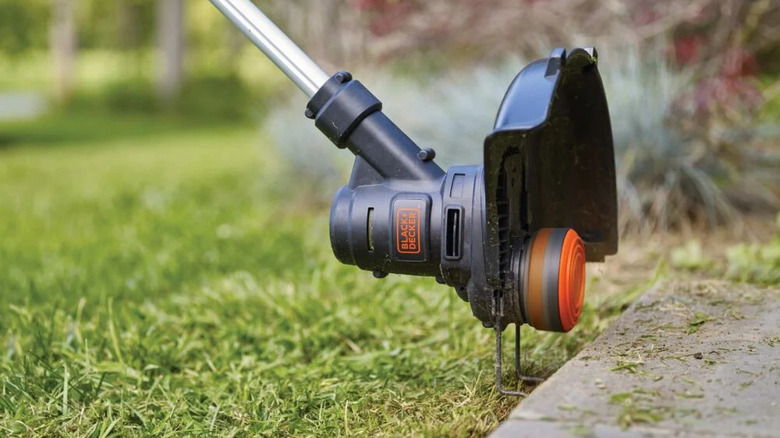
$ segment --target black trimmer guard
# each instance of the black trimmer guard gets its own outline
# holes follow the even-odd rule
[[[506,241],[543,228],[570,228],[576,230],[585,242],[588,261],[603,261],[604,257],[617,252],[618,243],[614,148],[607,102],[601,78],[597,68],[597,53],[593,47],[567,52],[563,49],[555,49],[549,58],[536,61],[521,71],[511,85],[498,112],[494,130],[486,139],[484,145],[484,177],[486,202],[486,252],[493,252],[495,256],[487,255],[486,260],[499,260],[498,253]]]

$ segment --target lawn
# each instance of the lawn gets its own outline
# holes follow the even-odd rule
[[[328,206],[310,203],[295,179],[299,176],[282,163],[276,151],[254,127],[159,122],[152,119],[123,122],[92,114],[0,127],[0,435],[40,437],[61,436],[400,436],[482,436],[498,425],[518,400],[497,394],[493,380],[493,332],[483,328],[453,291],[428,279],[393,276],[378,281],[369,273],[338,264],[330,252],[327,229]],[[625,294],[600,294],[597,277],[590,282],[583,322],[569,335],[541,334],[525,327],[523,341],[530,374],[549,375],[602,330],[631,297]]]

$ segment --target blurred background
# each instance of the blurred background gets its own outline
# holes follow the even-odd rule
[[[348,177],[352,156],[332,146],[303,115],[306,98],[206,0],[0,0],[0,401],[0,436],[108,436],[113,428],[123,436],[179,436],[183,434],[234,436],[412,435],[483,436],[506,416],[517,400],[495,395],[492,332],[481,327],[452,290],[428,280],[393,275],[381,281],[333,259],[327,236],[329,199]],[[619,190],[621,248],[605,265],[589,266],[586,304],[578,327],[565,335],[522,329],[528,375],[548,376],[591,340],[656,279],[680,276],[780,285],[780,0],[257,0],[257,4],[329,73],[348,69],[383,101],[385,112],[422,147],[435,147],[440,166],[481,163],[482,147],[506,88],[522,67],[557,47],[596,46],[612,118]]]
[[[613,119],[621,198],[621,228],[625,232],[741,224],[745,215],[764,215],[777,209],[780,180],[776,142],[780,112],[780,1],[700,0],[682,3],[669,0],[644,1],[548,0],[355,0],[267,1],[256,2],[329,72],[349,68],[383,99],[390,115],[421,144],[438,147],[443,165],[481,161],[481,140],[489,133],[498,103],[512,78],[526,62],[545,56],[553,47],[597,46]],[[315,193],[326,201],[348,167],[351,159],[328,146],[299,114],[306,100],[206,1],[174,0],[29,0],[0,0],[0,121],[92,115],[112,119],[133,118],[196,120],[200,123],[259,123],[288,162],[311,178]],[[46,134],[13,130],[0,134],[3,145],[24,140],[24,136]],[[77,130],[101,130],[101,123],[88,123]]]

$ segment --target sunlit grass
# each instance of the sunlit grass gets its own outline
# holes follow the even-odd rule
[[[58,142],[29,142],[21,133],[0,152],[0,436],[171,436],[194,435],[235,436],[420,435],[481,436],[496,426],[518,400],[496,394],[493,382],[493,339],[452,291],[428,279],[393,276],[378,282],[370,274],[338,263],[331,254],[327,234],[327,209],[310,205],[296,185],[295,171],[285,167],[260,134],[248,127],[191,127],[186,130],[161,129],[151,122],[147,136],[111,136],[112,120],[94,119],[93,130],[110,132]],[[591,296],[581,325],[570,335],[555,335],[524,331],[523,345],[529,353],[528,373],[548,375],[604,328],[630,297]],[[54,130],[47,138],[57,137],[57,122],[29,129]]]

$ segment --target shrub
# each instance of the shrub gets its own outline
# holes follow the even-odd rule
[[[115,113],[154,113],[160,110],[159,102],[154,92],[152,84],[149,80],[138,77],[122,79],[109,83],[100,93],[97,97],[98,101],[97,104],[103,106],[108,110]]]
[[[96,92],[90,93],[78,93],[69,103],[70,109],[103,109],[111,113],[128,115],[147,114],[161,114],[165,113],[199,121],[218,121],[243,122],[257,118],[264,114],[271,90],[256,90],[250,87],[235,74],[226,75],[198,75],[184,81],[180,94],[169,108],[162,104],[151,81],[143,77],[137,76],[115,80]]]
[[[693,82],[691,72],[672,70],[659,48],[645,53],[634,47],[620,50],[616,62],[607,61],[603,75],[608,94],[616,151],[620,205],[620,222],[622,231],[662,230],[695,224],[711,226],[736,221],[739,217],[722,186],[729,181],[728,169],[731,165],[728,160],[713,153],[710,140],[703,133],[684,129],[685,111],[675,110]]]
[[[216,119],[230,121],[247,121],[265,110],[265,100],[261,99],[255,91],[251,89],[235,74],[219,75],[212,75],[197,76],[185,81],[176,104],[177,112],[183,116],[195,119]]]

